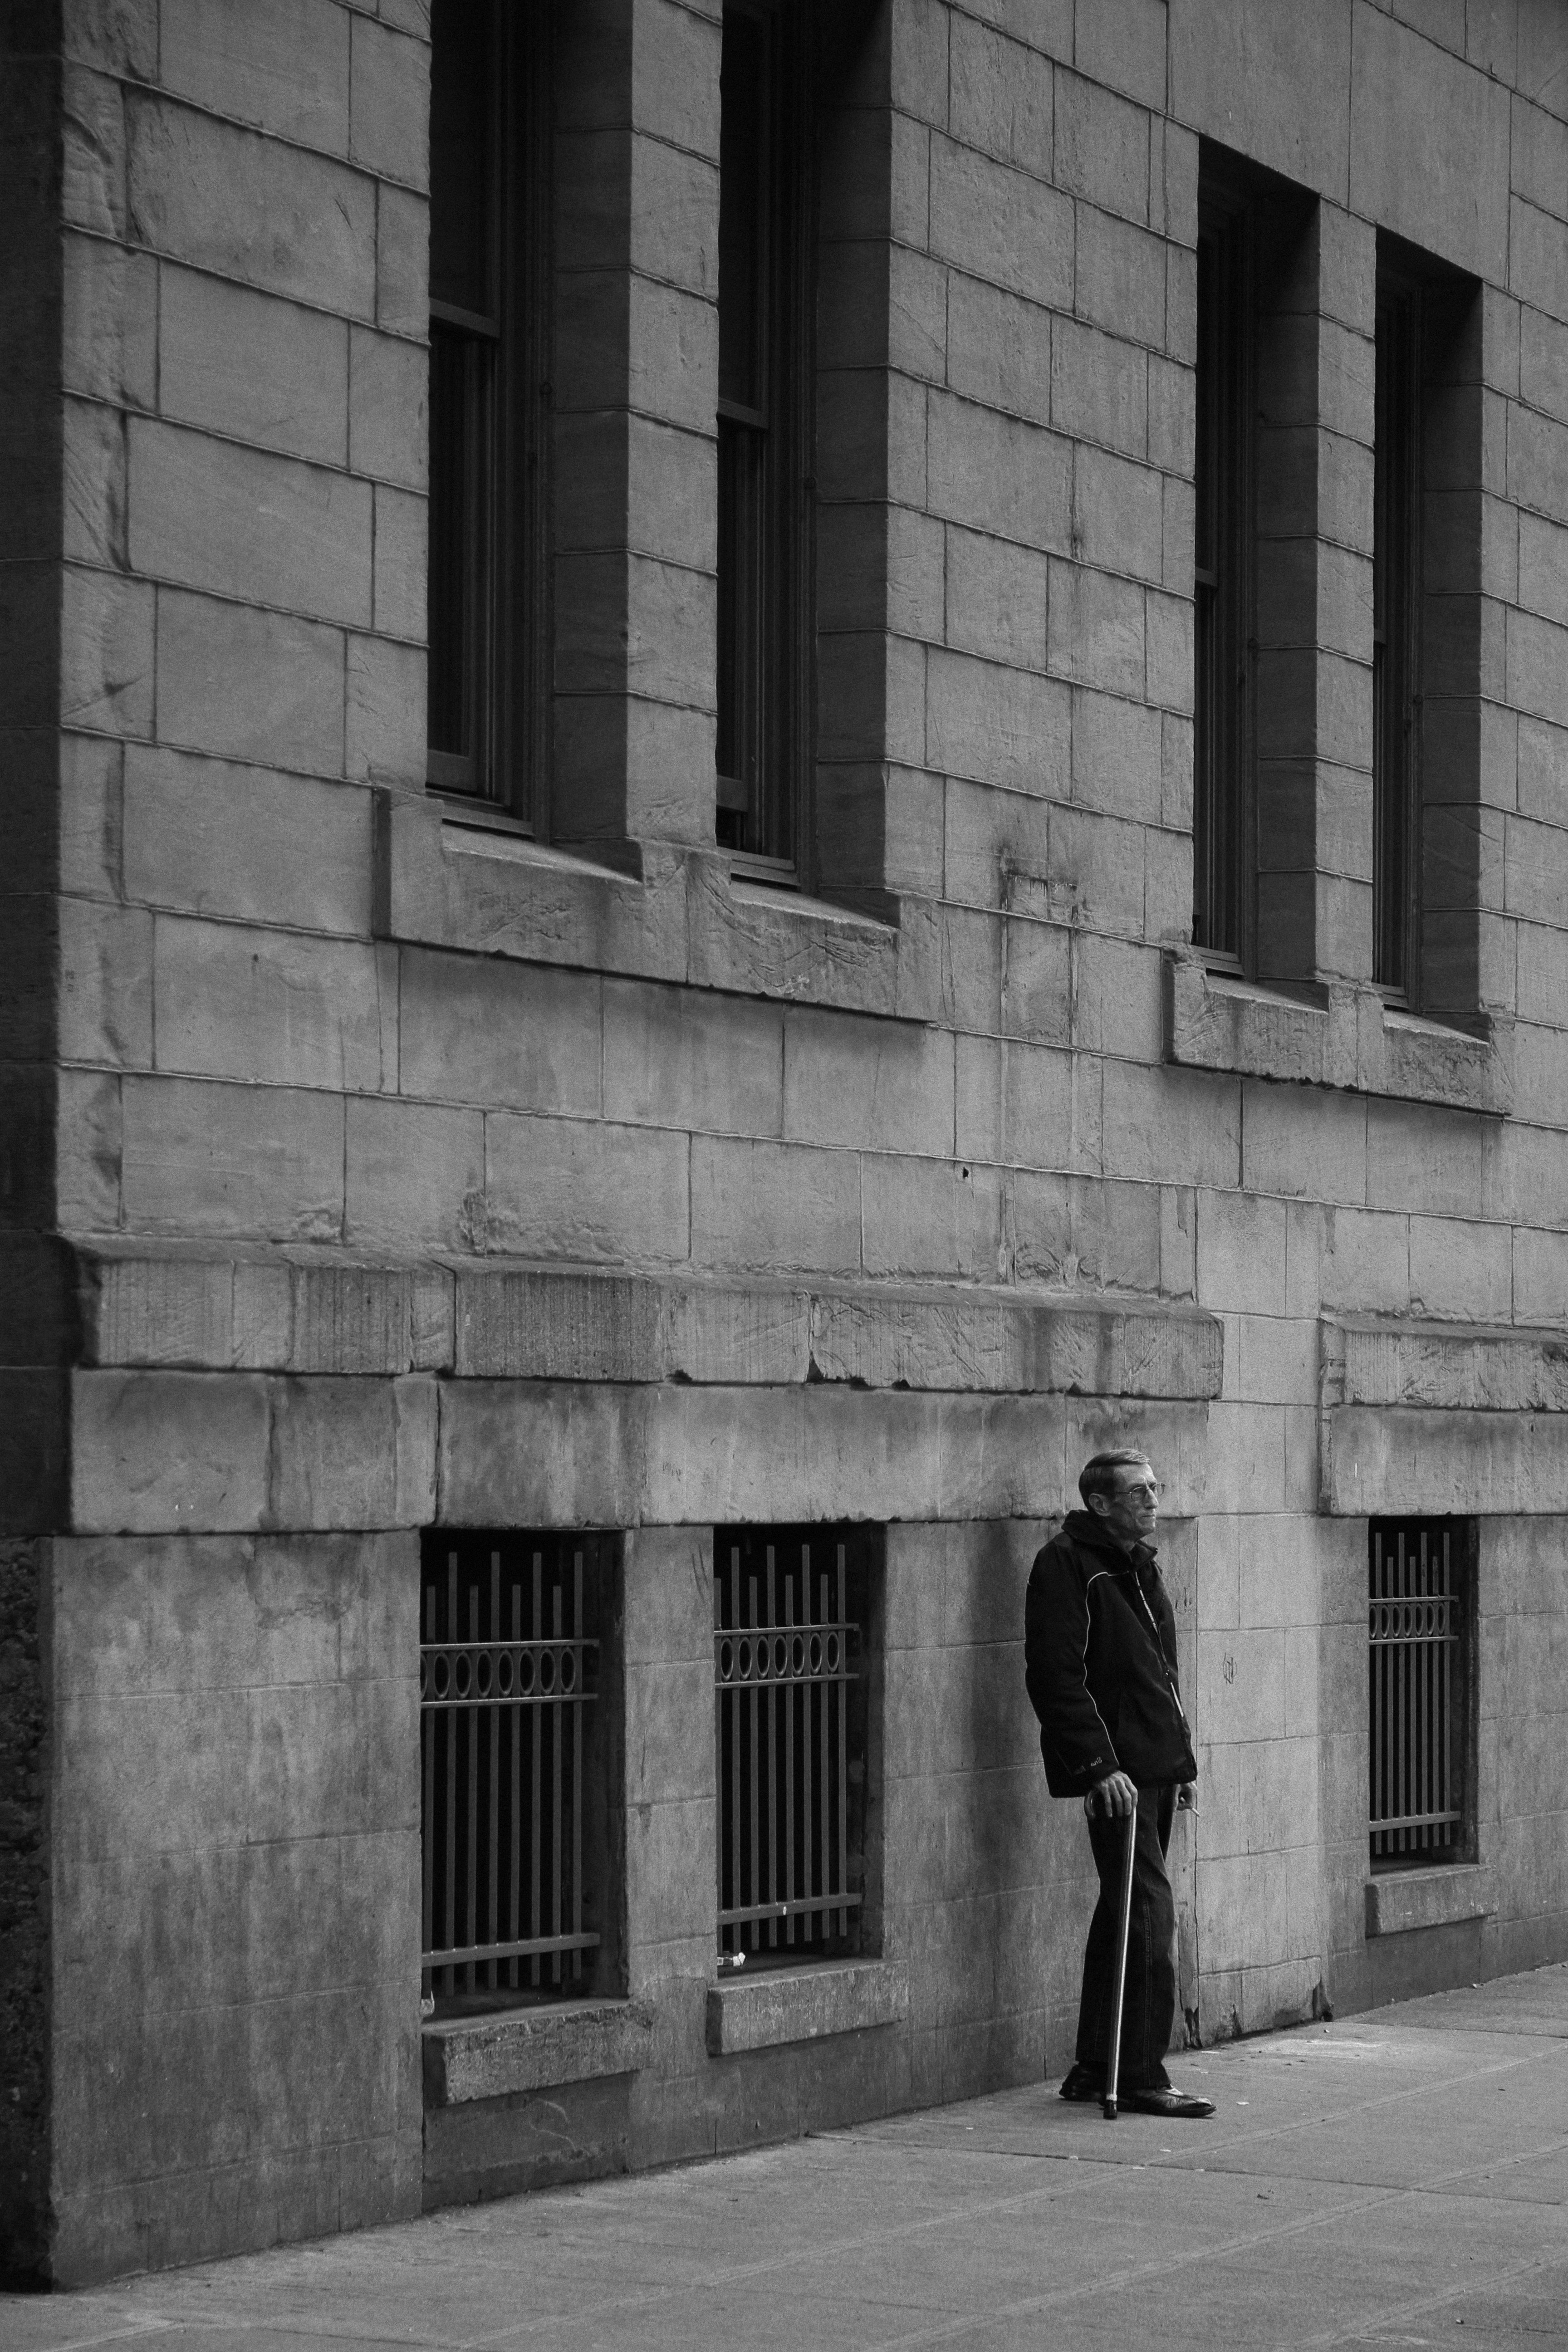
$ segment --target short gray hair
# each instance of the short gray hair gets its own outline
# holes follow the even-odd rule
[[[1097,1453],[1082,1468],[1078,1480],[1079,1494],[1087,1507],[1092,1495],[1098,1494],[1113,1500],[1119,1490],[1115,1473],[1122,1466],[1147,1466],[1148,1457],[1141,1449],[1124,1449]]]

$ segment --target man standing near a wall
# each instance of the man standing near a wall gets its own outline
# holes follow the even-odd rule
[[[1133,1450],[1096,1454],[1078,1480],[1084,1506],[1037,1555],[1029,1580],[1026,1615],[1026,1672],[1029,1696],[1038,1717],[1048,1789],[1055,1797],[1083,1796],[1100,1890],[1086,1948],[1075,2063],[1061,2086],[1062,2097],[1087,2103],[1103,2097],[1112,2016],[1125,1821],[1136,1812],[1133,1891],[1122,2021],[1120,2100],[1121,2106],[1173,2118],[1213,2115],[1213,2102],[1174,2090],[1163,2067],[1175,2011],[1174,1905],[1165,1861],[1174,1811],[1192,1804],[1196,1765],[1178,1690],[1173,1612],[1157,1567],[1153,1544],[1160,1488],[1146,1457]]]

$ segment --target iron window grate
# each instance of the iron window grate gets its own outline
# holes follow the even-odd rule
[[[714,1611],[719,1943],[721,1958],[763,1954],[780,1959],[853,1948],[864,1896],[865,1696],[862,1662],[870,1541],[864,1530],[807,1528],[718,1531],[715,1539]]]
[[[420,1658],[424,1990],[446,2003],[584,1990],[585,1962],[601,1940],[588,1916],[585,1833],[599,1669],[598,1623],[604,1538],[516,1535],[426,1539]]]
[[[1445,1520],[1373,1521],[1370,1527],[1368,1626],[1371,1857],[1374,1864],[1452,1858],[1463,1842],[1466,1814],[1469,1577],[1468,1528]]]

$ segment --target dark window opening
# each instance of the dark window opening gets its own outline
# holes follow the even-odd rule
[[[1253,808],[1252,649],[1254,584],[1253,314],[1251,222],[1241,201],[1213,188],[1202,200],[1198,249],[1195,486],[1194,856],[1194,940],[1220,968],[1238,969],[1249,961]]]
[[[1389,994],[1415,999],[1420,963],[1420,675],[1422,419],[1422,305],[1417,285],[1381,271],[1376,309],[1373,602],[1373,834],[1374,980]]]
[[[433,788],[509,809],[519,819],[541,813],[547,712],[546,419],[549,10],[506,8],[490,0],[433,0],[431,120],[428,781]]]
[[[811,417],[814,223],[808,9],[732,4],[724,7],[722,26],[719,312],[717,755],[716,840],[743,865],[780,881],[795,878],[800,863],[809,745],[812,551],[809,460]]]
[[[1472,1522],[1450,1519],[1372,1520],[1369,1530],[1369,1654],[1370,1854],[1374,1869],[1466,1860],[1471,1844],[1473,1617],[1475,1536]]]
[[[874,1949],[878,1926],[866,1859],[874,1674],[874,1535],[866,1528],[810,1527],[716,1530],[714,1565],[719,1953],[721,1969],[760,1960],[770,1966]]]
[[[603,1535],[427,1534],[423,1542],[420,1664],[423,1989],[442,2016],[604,1990],[614,1939],[606,1912],[609,1825],[601,1664],[614,1547]]]

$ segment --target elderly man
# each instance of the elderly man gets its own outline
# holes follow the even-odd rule
[[[1158,1570],[1153,1544],[1160,1489],[1147,1459],[1133,1450],[1096,1454],[1078,1481],[1083,1503],[1036,1557],[1026,1593],[1026,1683],[1037,1717],[1048,1789],[1055,1797],[1082,1796],[1100,1889],[1086,1947],[1075,2063],[1060,2087],[1063,2098],[1089,2103],[1103,2097],[1111,2027],[1126,1817],[1136,1814],[1133,1890],[1122,2021],[1120,2105],[1170,2118],[1213,2115],[1213,2102],[1174,2090],[1163,2066],[1175,2010],[1174,1905],[1165,1862],[1174,1810],[1192,1805],[1196,1766],[1178,1690],[1173,1613]]]

